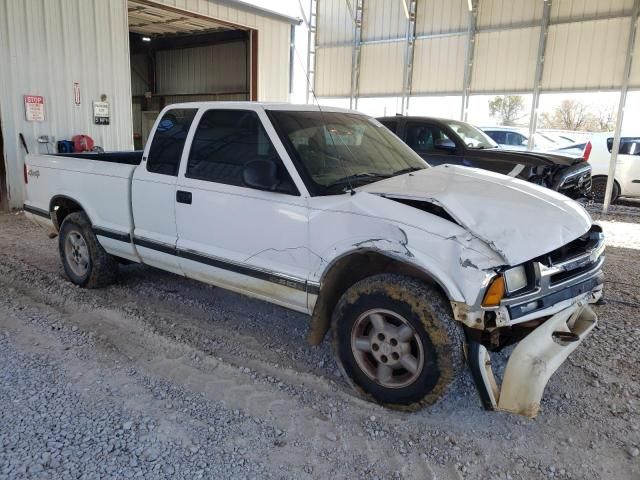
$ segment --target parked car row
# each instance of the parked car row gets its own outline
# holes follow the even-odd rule
[[[484,132],[503,148],[511,150],[528,150],[529,134],[523,129],[513,127],[480,127]],[[552,136],[552,134],[538,132],[534,134],[534,140],[533,151],[551,151],[575,143],[574,138],[563,136]]]
[[[538,150],[570,156],[583,158],[591,164],[592,170],[592,195],[595,201],[600,202],[604,200],[614,136],[613,132],[593,133],[587,138],[580,139],[563,134],[553,134],[549,132],[541,132],[536,135],[534,150]],[[623,132],[618,153],[615,177],[610,201],[615,202],[620,196],[629,197],[640,197],[640,135]],[[528,136],[519,129],[510,127],[487,127],[482,130],[504,149],[515,150],[521,150],[526,149],[528,142]]]
[[[558,191],[574,199],[591,198],[599,203],[604,200],[613,140],[613,132],[596,133],[586,139],[578,140],[579,136],[555,132],[541,132],[536,134],[534,150],[528,151],[528,133],[516,127],[485,127],[481,129],[460,121],[426,117],[380,117],[378,120],[397,135],[431,165],[454,164],[479,168],[526,180]],[[640,135],[622,134],[611,199],[614,203],[620,197],[640,197]]]
[[[548,152],[514,151],[503,149],[483,131],[465,122],[426,117],[385,117],[377,119],[397,135],[431,165],[451,164],[479,168],[521,179],[550,188],[575,199],[589,197],[591,189],[591,165],[582,159]]]

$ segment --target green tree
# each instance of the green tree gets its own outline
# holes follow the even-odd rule
[[[489,108],[490,116],[498,120],[501,125],[512,126],[525,115],[523,113],[525,108],[523,96],[511,95],[513,96],[497,96],[489,101]]]

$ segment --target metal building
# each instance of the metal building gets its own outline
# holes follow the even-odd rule
[[[359,98],[397,97],[398,113],[406,114],[412,97],[439,95],[460,96],[460,118],[466,120],[470,96],[476,94],[533,94],[530,133],[535,133],[540,95],[544,93],[567,92],[614,91],[621,92],[612,162],[614,167],[627,90],[640,88],[640,48],[636,37],[640,0],[320,0],[310,3],[317,18],[317,30],[310,69],[314,72],[315,94],[321,98],[348,99],[352,108],[357,108]]]
[[[0,150],[4,158],[0,165],[0,209],[21,207],[23,199],[23,162],[25,151],[20,134],[30,152],[54,151],[57,141],[85,133],[106,150],[125,150],[140,147],[159,109],[170,103],[192,99],[248,99],[270,101],[288,101],[290,86],[290,51],[292,28],[300,20],[231,0],[0,0]]]
[[[540,92],[620,90],[623,84],[627,45],[634,17],[634,0],[350,0],[320,0],[317,9],[318,22],[315,89],[317,97],[352,98],[396,96],[485,94],[504,93],[533,93],[537,86]],[[640,50],[636,48],[629,88],[640,88]],[[536,71],[540,59],[544,60],[539,84],[536,86]],[[356,74],[359,82],[351,82]]]

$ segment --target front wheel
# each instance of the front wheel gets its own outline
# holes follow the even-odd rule
[[[333,347],[340,368],[346,379],[363,397],[392,408],[407,410],[415,410],[437,402],[445,393],[460,373],[464,365],[462,348],[463,333],[461,328],[452,317],[451,309],[446,300],[436,289],[415,279],[392,274],[383,274],[370,277],[355,284],[343,295],[335,309],[332,320]]]
[[[82,212],[75,212],[68,215],[63,221],[59,234],[59,251],[65,272],[72,282],[82,287],[89,288],[97,288],[105,286],[115,281],[118,269],[117,259],[108,254],[100,244],[93,231],[89,218]]]

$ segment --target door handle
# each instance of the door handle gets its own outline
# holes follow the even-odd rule
[[[176,201],[179,203],[188,204],[192,204],[192,193],[190,192],[178,190],[176,193]]]

